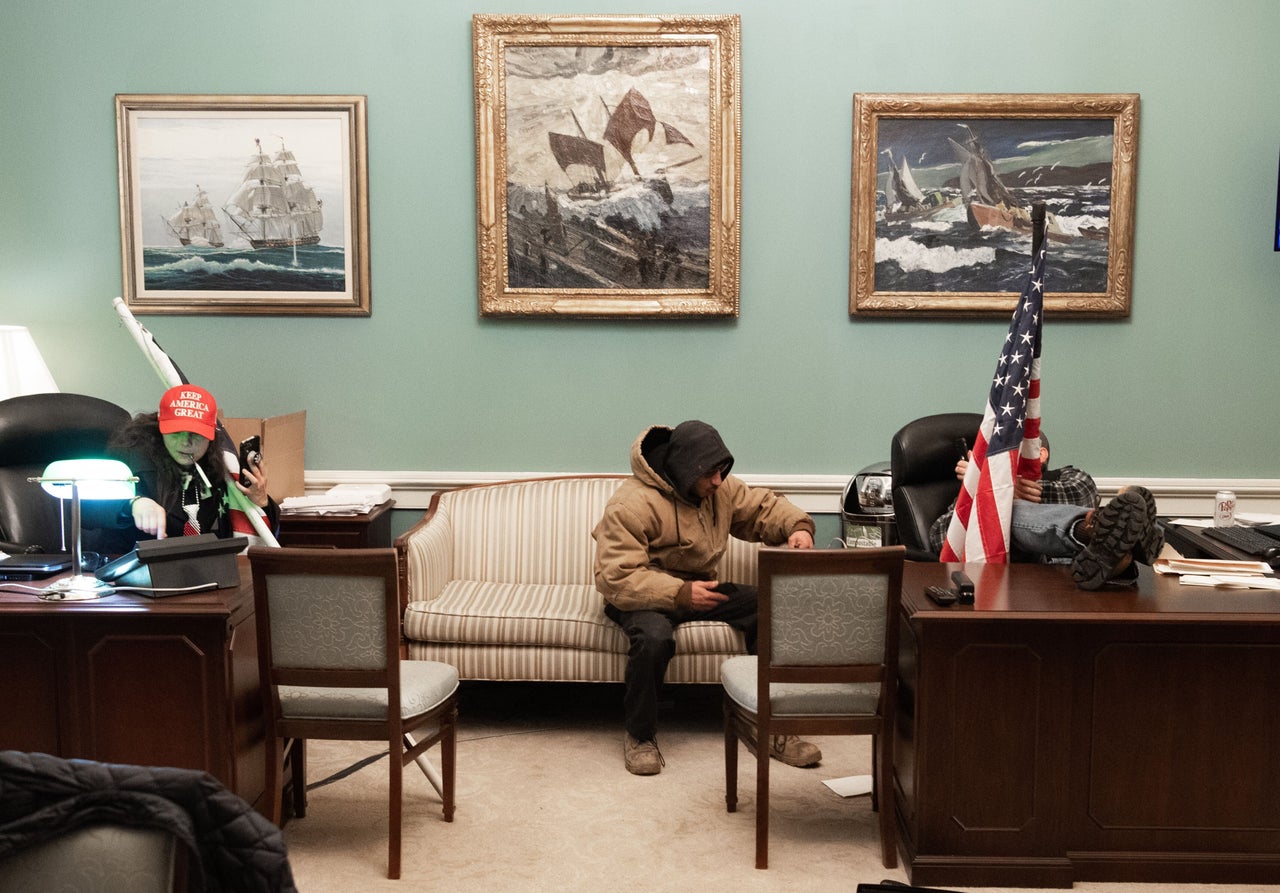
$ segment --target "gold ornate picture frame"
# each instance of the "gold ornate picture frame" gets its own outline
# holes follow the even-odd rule
[[[485,317],[575,317],[642,318],[737,317],[739,306],[740,210],[740,22],[738,16],[529,16],[476,14],[473,18],[479,285],[479,313]]]
[[[1013,309],[1025,277],[1031,237],[1028,214],[1032,203],[1043,201],[1049,211],[1045,314],[1081,318],[1123,318],[1130,314],[1139,94],[854,94],[850,269],[850,315],[891,317],[962,317],[1007,316]]]
[[[366,100],[364,96],[196,95],[116,95],[117,128],[124,301],[134,314],[184,314],[370,316],[371,312],[369,247]]]

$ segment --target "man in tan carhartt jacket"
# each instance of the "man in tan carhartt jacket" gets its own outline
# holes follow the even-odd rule
[[[658,774],[664,762],[656,743],[658,690],[674,652],[673,628],[689,620],[721,620],[744,632],[749,652],[754,653],[757,621],[756,588],[714,580],[714,572],[727,547],[729,536],[772,545],[813,548],[814,521],[789,501],[767,489],[750,487],[729,473],[734,461],[715,428],[701,421],[686,421],[675,427],[653,426],[642,432],[631,448],[632,475],[610,499],[592,535],[596,539],[595,581],[606,602],[605,613],[629,635],[630,647],[626,671],[624,760],[628,770],[637,775]],[[773,756],[792,765],[813,766],[822,759],[818,748],[793,736],[776,736],[770,747]]]

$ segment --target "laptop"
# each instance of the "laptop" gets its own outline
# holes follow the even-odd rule
[[[10,555],[0,560],[0,581],[26,581],[46,578],[69,570],[74,562],[70,553],[27,553],[23,554]]]

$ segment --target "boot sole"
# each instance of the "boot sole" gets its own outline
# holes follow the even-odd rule
[[[1133,551],[1134,559],[1140,563],[1151,564],[1157,559],[1163,547],[1165,538],[1163,529],[1157,520],[1157,510],[1155,498],[1147,488],[1139,486],[1130,487],[1126,492],[1134,492],[1143,500],[1150,523],[1142,538],[1134,547]]]
[[[1133,551],[1140,542],[1147,542],[1155,525],[1148,517],[1147,499],[1134,490],[1126,490],[1097,511],[1095,531],[1092,540],[1072,561],[1072,578],[1080,588],[1090,591],[1096,590],[1105,585],[1122,559]]]

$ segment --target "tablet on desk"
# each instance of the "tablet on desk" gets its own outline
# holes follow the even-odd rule
[[[72,565],[72,557],[66,553],[26,553],[28,554],[10,555],[0,560],[0,581],[9,581],[42,579],[69,570]]]

